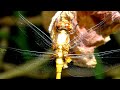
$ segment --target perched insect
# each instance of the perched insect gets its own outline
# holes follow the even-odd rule
[[[55,67],[59,70],[59,67],[60,63],[57,62],[61,61],[63,66],[62,66],[60,67],[62,70],[62,67],[64,68],[64,63],[66,68],[68,67],[66,63],[70,63],[70,61],[73,61],[76,65],[84,67],[95,67],[97,63],[94,55],[90,54],[93,53],[95,47],[99,46],[100,44],[105,43],[109,40],[109,37],[106,35],[105,34],[103,39],[102,34],[101,28],[103,31],[106,26],[105,23],[109,21],[107,20],[110,20],[111,16],[108,15],[108,17],[104,17],[103,21],[102,21],[93,27],[87,30],[83,27],[84,28],[79,28],[77,21],[76,11],[61,11],[57,12],[53,18],[51,23],[49,27],[49,31],[51,35],[51,37],[53,41],[53,46],[57,51],[58,54],[59,52],[58,47],[61,46],[61,52],[62,52],[60,60],[56,62],[56,65],[58,65],[58,68],[57,66]],[[73,56],[76,54],[78,55],[80,54],[85,55],[86,56],[80,57],[77,59],[72,59],[72,54],[70,53],[74,53]],[[63,61],[64,59],[62,59],[64,56],[65,58],[66,56],[65,61]],[[113,15],[113,17],[115,13],[117,13],[118,12],[114,12]],[[61,43],[59,43],[59,41],[64,41]],[[61,71],[56,71],[58,72],[56,73],[60,72],[61,74]],[[98,33],[102,35],[95,34]],[[67,58],[69,58],[67,61],[66,57]],[[104,39],[108,39],[107,41]],[[61,35],[61,37],[58,36]],[[111,33],[110,30],[109,32]],[[84,50],[87,49],[89,50]],[[115,16],[114,18],[116,18]],[[80,22],[82,22],[81,20]],[[71,32],[73,33],[70,33]],[[94,41],[91,41],[92,40]]]
[[[109,39],[108,35],[105,35],[109,33],[102,33],[106,31],[100,31],[107,27],[106,23],[111,17],[108,16],[106,17],[96,25],[91,27],[86,31],[86,29],[81,25],[82,28],[79,27],[81,21],[78,22],[77,19],[77,13],[74,11],[58,11],[54,16],[50,24],[49,29],[50,37],[49,37],[42,31],[26,19],[23,15],[19,13],[20,18],[25,24],[29,26],[36,35],[37,39],[38,38],[36,42],[38,45],[43,44],[44,44],[44,48],[52,48],[53,50],[53,52],[32,52],[34,53],[39,56],[38,54],[41,54],[53,56],[56,60],[56,79],[61,79],[61,75],[62,69],[68,68],[68,73],[73,76],[81,76],[79,75],[80,73],[76,70],[80,69],[74,66],[69,69],[68,64],[73,61],[74,65],[82,67],[94,68],[96,66],[97,62],[95,58],[95,56],[105,58],[110,56],[106,56],[111,54],[120,52],[120,49],[113,50],[96,53],[94,53],[94,48],[95,48],[108,41],[109,41]],[[25,50],[16,49],[14,48],[10,48],[19,52],[25,52]],[[104,39],[101,35],[101,34],[105,34],[104,37]],[[93,39],[93,42],[89,42],[92,41]],[[119,56],[116,57],[119,58]],[[115,15],[114,13],[113,16]],[[31,52],[33,51],[29,51]],[[111,56],[110,58],[112,58]],[[73,73],[74,72],[76,73]],[[76,74],[78,75],[75,75]]]

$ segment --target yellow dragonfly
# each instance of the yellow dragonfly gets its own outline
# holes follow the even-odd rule
[[[41,30],[36,26],[29,21],[20,13],[19,14],[20,19],[19,24],[24,24],[30,27],[31,29],[31,30],[37,39],[35,42],[41,47],[47,50],[48,48],[52,48],[52,51],[50,52],[43,52],[24,50],[18,49],[10,47],[8,47],[8,49],[16,51],[20,53],[25,53],[29,54],[29,51],[32,56],[36,56],[38,57],[42,54],[46,56],[51,56],[50,60],[51,59],[54,59],[56,62],[56,79],[61,79],[61,74],[63,69],[67,71],[68,74],[75,77],[92,76],[95,74],[91,73],[93,69],[96,65],[97,63],[95,58],[98,57],[105,59],[118,59],[120,58],[119,51],[120,53],[120,49],[118,49],[106,51],[95,53],[75,53],[77,51],[76,47],[80,45],[80,42],[82,42],[82,39],[90,33],[93,31],[91,30],[95,31],[96,29],[99,30],[103,29],[105,25],[105,21],[109,19],[111,17],[106,17],[104,21],[101,21],[97,24],[89,29],[89,32],[84,34],[85,35],[80,34],[80,35],[75,33],[78,33],[77,30],[76,30],[78,26],[78,23],[73,23],[74,19],[70,19],[76,17],[70,17],[66,14],[66,12],[61,11],[55,14],[57,15],[54,17],[53,18],[53,23],[51,20],[51,23],[49,27],[50,37],[47,35]],[[85,58],[95,61],[87,65],[86,62],[84,65],[84,61],[81,60],[86,60],[83,58]],[[109,67],[107,66],[106,70],[100,73],[98,74],[100,74],[111,69],[112,67],[113,66]],[[81,61],[82,62],[76,63],[76,62],[79,58]],[[74,65],[74,63],[78,64],[79,65]],[[120,65],[116,65],[117,68]],[[87,73],[83,73],[86,71],[87,71]],[[21,32],[22,30],[24,34],[24,32],[22,29]],[[25,35],[27,36],[26,33]],[[67,17],[67,21],[66,19]],[[53,29],[54,27],[54,31]],[[99,33],[101,33],[100,31]]]

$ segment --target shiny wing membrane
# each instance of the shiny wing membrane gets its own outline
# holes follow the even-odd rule
[[[51,48],[52,42],[51,38],[47,35],[41,30],[36,26],[29,21],[19,12],[18,11],[20,19],[19,22],[20,20],[22,24],[23,23],[29,27],[31,28],[31,33],[32,31],[34,36],[35,34],[36,41],[35,41],[37,45],[38,43],[39,47],[41,47],[45,49]],[[24,31],[23,30],[23,32],[24,32]]]
[[[70,64],[68,69],[66,69],[67,73],[72,76],[75,77],[88,77],[95,76],[99,75],[104,74],[109,71],[116,68],[120,68],[120,62],[118,62],[116,61],[118,61],[119,61],[120,57],[120,49],[115,49],[117,50],[113,50],[101,52],[92,54],[93,55],[95,55],[95,56],[97,59],[97,63],[98,63],[96,67],[96,68],[87,68],[76,66],[72,64]],[[76,58],[78,59],[87,55],[77,54],[69,54],[73,60],[74,59]],[[98,65],[102,65],[101,69],[102,68],[100,72],[95,73],[97,68]],[[91,54],[87,54],[90,56]],[[114,63],[116,62],[117,62],[118,63]],[[108,61],[110,62],[107,62]]]

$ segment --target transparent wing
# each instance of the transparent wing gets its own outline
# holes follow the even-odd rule
[[[16,24],[20,30],[18,31],[22,31],[25,36],[27,36],[28,41],[29,39],[28,37],[29,31],[27,31],[28,33],[27,35],[26,31],[25,31],[21,28],[25,27],[24,25],[25,25],[29,26],[26,28],[31,31],[29,32],[32,32],[32,36],[35,37],[36,40],[35,41],[36,44],[39,45],[40,48],[40,52],[38,52],[39,50],[37,51],[23,50],[21,50],[26,48],[18,49],[17,49],[19,47],[20,48],[22,48],[18,45],[19,46],[17,48],[14,48],[13,47],[15,46],[4,48],[5,47],[0,47],[0,51],[1,51],[0,53],[2,53],[6,51],[8,52],[9,50],[10,52],[9,54],[5,54],[7,55],[6,57],[8,62],[8,58],[9,60],[13,60],[14,63],[15,61],[18,62],[20,61],[20,63],[18,64],[25,62],[23,61],[21,61],[21,56],[23,60],[24,57],[25,61],[29,60],[34,60],[34,58],[40,58],[41,61],[41,56],[45,58],[48,57],[49,57],[49,62],[46,62],[46,64],[44,64],[40,70],[40,72],[45,73],[43,74],[47,74],[49,73],[53,70],[55,69],[53,65],[51,64],[53,64],[53,60],[50,59],[54,59],[50,57],[55,53],[52,53],[52,49],[51,52],[49,49],[49,52],[47,52],[49,48],[50,50],[52,43],[52,42],[50,38],[50,37],[37,27],[26,19],[20,12],[18,12],[19,14],[19,19]],[[12,40],[17,40],[17,41],[21,43],[19,44],[23,44],[17,37],[16,35]],[[43,48],[47,50],[45,53],[44,50],[42,53],[42,50]],[[22,39],[23,39],[21,35],[20,37]],[[10,58],[8,57],[12,57],[12,59]],[[31,43],[32,45],[34,44],[32,43]],[[20,24],[24,24],[23,25],[22,25]],[[18,54],[19,52],[19,56]]]
[[[106,26],[105,22],[109,20],[111,18],[110,14],[108,17],[104,18],[104,20],[103,20],[94,26],[89,29],[88,28],[89,33],[85,33],[85,35],[87,35],[94,30],[94,31],[98,31],[96,32],[100,34],[102,29],[106,27]],[[78,43],[80,43],[82,38],[84,38],[84,36],[82,34],[78,35],[76,33],[76,37],[73,38],[68,44],[72,45],[71,46],[70,49],[72,49],[76,46],[80,44]],[[114,15],[116,12],[113,13],[113,14]],[[78,23],[77,25],[75,27],[77,27]],[[73,28],[75,29],[77,28]]]
[[[93,55],[97,57],[104,58],[111,58],[109,57],[114,58],[120,58],[120,53],[119,55],[120,49],[115,49],[117,50],[113,50],[101,52],[92,54],[88,54],[88,56]],[[78,58],[82,57],[87,56],[86,54],[82,55],[84,54],[69,54],[68,55],[72,57],[70,58]],[[116,56],[113,56],[114,55]]]
[[[18,11],[19,15],[20,18],[18,22],[26,25],[31,28],[30,31],[31,29],[31,33],[32,31],[34,36],[35,34],[36,42],[35,40],[36,44],[45,49],[51,48],[52,42],[51,38],[47,35],[41,30],[29,21],[19,12]],[[20,26],[19,24],[19,28],[20,30]],[[22,31],[24,32],[23,29]]]
[[[96,68],[88,68],[76,66],[72,64],[70,64],[68,69],[66,69],[67,73],[72,76],[75,77],[88,77],[100,75],[105,73],[113,69],[120,67],[120,60],[119,62],[120,58],[120,49],[115,49],[117,50],[113,50],[101,52],[92,54],[90,55],[95,55],[96,59],[97,59],[97,63],[98,63],[96,67]],[[73,54],[69,54],[72,58],[72,59],[84,57],[87,55]],[[99,68],[100,65],[101,69],[99,69],[97,68]],[[97,70],[97,69],[99,70],[97,72]]]
[[[53,51],[49,52],[51,51],[47,52],[42,52],[34,51],[26,50],[18,49],[10,47],[7,47],[7,50],[10,50],[15,51],[21,53],[25,53],[23,54],[30,55],[35,57],[39,57],[43,54],[48,55],[52,55],[55,54],[51,52]]]
[[[17,53],[24,54],[24,58],[26,58],[27,60],[28,56],[30,60],[34,60],[35,58],[39,58],[39,60],[43,60],[44,59],[49,58],[49,59],[45,64],[40,66],[41,67],[39,71],[40,74],[41,72],[41,75],[46,75],[52,73],[50,72],[54,73],[55,71],[55,66],[53,54],[54,54],[53,51],[49,50],[45,52],[41,52],[35,51],[26,50],[18,49],[10,47],[6,48],[1,47],[0,50],[0,54],[5,53],[3,52],[11,51],[15,53],[10,55],[12,55],[12,57],[17,57],[16,56]],[[21,57],[19,55],[18,58],[16,58],[17,60]]]
[[[25,57],[32,57],[29,59],[34,58],[40,58],[42,56],[47,57],[45,56],[50,57],[51,57],[55,54],[54,53],[53,51],[49,49],[48,51],[42,52],[35,51],[25,50],[15,48],[11,47],[3,48],[5,47],[0,47],[0,53],[6,53],[4,52],[11,51],[15,53],[13,54],[11,53],[14,57],[16,53],[23,54],[25,59]]]

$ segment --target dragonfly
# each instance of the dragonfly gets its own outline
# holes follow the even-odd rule
[[[96,53],[84,54],[80,54],[82,53],[76,54],[71,51],[77,46],[79,45],[81,39],[78,38],[80,38],[77,34],[71,41],[70,39],[70,35],[74,35],[76,29],[78,25],[79,24],[74,25],[71,23],[73,23],[71,19],[68,21],[64,21],[63,23],[64,18],[61,18],[60,16],[62,13],[62,11],[56,14],[59,14],[55,16],[57,16],[57,18],[55,18],[50,26],[51,26],[56,23],[53,22],[57,22],[57,24],[55,28],[57,34],[58,35],[54,36],[54,32],[50,31],[52,32],[51,37],[51,38],[47,35],[40,29],[29,21],[20,13],[19,12],[20,21],[18,21],[22,24],[24,24],[30,27],[32,32],[34,33],[37,38],[37,40],[35,41],[40,47],[43,46],[42,48],[46,49],[47,50],[48,48],[52,48],[52,51],[48,52],[41,52],[35,51],[23,50],[10,47],[7,49],[10,49],[16,51],[20,53],[25,53],[30,54],[26,52],[28,52],[32,53],[33,56],[37,56],[38,58],[42,53],[45,56],[50,56],[56,59],[56,79],[61,79],[62,68],[63,69],[65,69],[69,75],[76,77],[87,76],[92,76],[91,71],[93,70],[93,68],[83,67],[77,66],[72,63],[73,60],[76,59],[81,59],[85,57],[94,58],[94,56],[97,57],[104,58],[102,59],[111,58],[120,58],[119,56],[120,49],[105,51]],[[107,17],[104,21],[102,21],[96,25],[90,28],[89,31],[92,29],[96,30],[97,29],[102,29],[103,25],[104,27],[105,20],[109,19],[111,17]],[[111,69],[113,67],[107,67],[105,71],[107,71]],[[85,73],[80,73],[86,71],[90,72],[85,75]],[[57,20],[58,16],[60,19],[61,20]],[[116,56],[112,56],[113,54],[118,55]],[[60,39],[64,37],[64,39],[62,40]],[[116,65],[116,67],[119,67],[119,65]],[[95,62],[95,64],[93,66],[97,64]],[[52,27],[49,27],[49,28],[50,29]],[[65,44],[65,45],[63,44],[64,42]],[[82,34],[81,37],[82,39]],[[23,32],[24,34],[24,31]],[[76,41],[77,40],[79,41]],[[41,45],[42,44],[44,45]],[[57,44],[59,45],[56,45]]]

